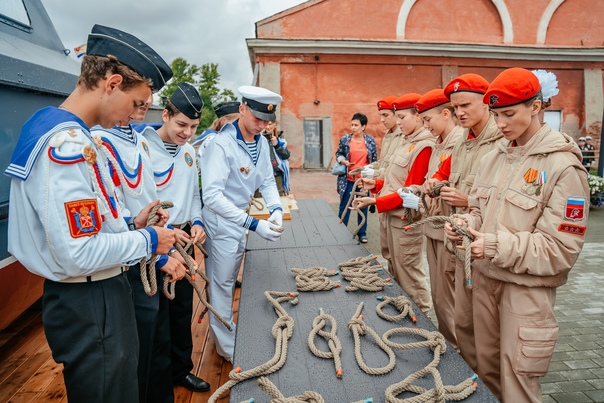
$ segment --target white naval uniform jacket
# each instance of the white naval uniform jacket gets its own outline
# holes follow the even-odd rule
[[[244,211],[249,205],[250,200],[255,191],[259,189],[266,203],[269,212],[282,209],[273,174],[273,170],[270,160],[268,141],[261,135],[256,135],[258,158],[255,166],[247,147],[237,126],[238,120],[224,126],[221,131],[210,143],[203,154],[201,170],[203,187],[203,198],[204,203],[203,216],[207,234],[212,239],[220,231],[219,227],[224,220],[242,228],[241,235],[244,228],[255,228],[255,219],[251,217]]]
[[[169,209],[170,217],[167,224],[182,225],[190,221],[191,225],[202,225],[201,208],[201,202],[199,192],[198,172],[196,163],[194,147],[187,143],[179,147],[174,156],[167,151],[162,140],[154,129],[149,126],[142,131],[143,139],[148,146],[153,168],[153,173],[158,195],[161,201],[171,201],[175,206]]]
[[[105,129],[99,126],[95,126],[91,130],[92,136],[100,136],[102,140],[102,151],[112,156],[118,164],[120,169],[123,173],[123,178],[117,175],[113,161],[111,163],[114,181],[119,181],[116,185],[116,193],[132,215],[136,215],[145,207],[159,198],[157,192],[153,174],[152,162],[149,154],[149,150],[144,138],[131,127],[132,133],[132,138],[118,128]]]
[[[125,212],[117,201],[109,174],[107,161],[97,148],[85,123],[71,113],[50,106],[37,112],[25,123],[11,163],[5,173],[12,177],[10,197],[8,239],[8,251],[30,271],[53,281],[59,281],[70,277],[87,276],[99,271],[122,265],[131,265],[142,258],[152,254],[157,245],[157,235],[153,229],[129,231],[124,216]],[[97,157],[85,160],[84,155],[93,155]]]

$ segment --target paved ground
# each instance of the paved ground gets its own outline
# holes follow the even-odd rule
[[[548,374],[542,379],[543,399],[546,403],[604,402],[604,300],[603,296],[604,282],[604,208],[590,211],[585,246],[569,276],[568,283],[558,289],[556,305],[555,309],[560,328],[560,335]],[[297,199],[322,198],[328,201],[336,213],[339,199],[336,189],[336,177],[327,172],[295,170],[291,174],[292,192]],[[368,234],[369,242],[365,247],[372,253],[380,255],[378,220],[377,214],[368,214]],[[353,213],[350,222],[350,228],[356,221]]]

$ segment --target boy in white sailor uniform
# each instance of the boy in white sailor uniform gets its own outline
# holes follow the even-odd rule
[[[170,341],[169,312],[167,303],[160,303],[160,291],[151,296],[146,293],[141,280],[140,263],[130,267],[127,274],[132,290],[132,298],[134,303],[139,343],[138,383],[139,389],[139,402],[170,402],[174,400],[174,394],[171,376]],[[91,131],[92,135],[102,138],[99,149],[108,157],[110,170],[119,198],[132,214],[136,214],[151,202],[159,199],[154,180],[152,164],[144,138],[129,125],[106,129],[96,125]],[[161,255],[158,259],[155,267],[174,278],[184,278],[185,267],[178,259],[167,255]],[[143,120],[146,112],[154,99],[151,94],[144,105],[138,108],[133,120]],[[163,276],[158,270],[156,279],[158,284],[163,284]]]
[[[88,54],[83,58],[82,69],[76,88],[59,108],[47,107],[35,113],[25,124],[6,174],[12,176],[11,189],[8,249],[29,270],[46,278],[43,299],[43,318],[45,333],[55,361],[64,365],[63,373],[69,402],[135,402],[138,398],[136,375],[138,352],[138,339],[129,282],[123,274],[124,267],[153,254],[165,254],[171,249],[176,239],[173,231],[159,226],[144,228],[152,204],[143,208],[138,216],[131,219],[118,203],[105,158],[99,151],[89,131],[95,125],[110,127],[127,123],[137,108],[145,102],[153,90],[161,89],[170,73],[169,67],[154,51],[136,37],[114,29],[95,24],[87,41]],[[161,210],[160,226],[168,219],[166,213]],[[128,221],[137,229],[129,231]]]
[[[214,315],[210,315],[210,324],[211,334],[216,341],[218,353],[227,360],[232,361],[234,350],[235,333],[233,324],[232,299],[235,282],[242,260],[244,250],[246,229],[252,230],[265,239],[276,242],[282,234],[274,230],[281,228],[283,214],[270,160],[268,141],[260,134],[264,129],[268,121],[274,121],[277,104],[283,99],[280,95],[260,87],[242,86],[238,90],[242,97],[242,103],[239,108],[240,118],[233,122],[225,125],[203,153],[201,170],[204,193],[204,203],[203,216],[208,236],[206,247],[209,257],[206,261],[206,272],[210,282],[210,293],[213,306],[227,322],[231,324],[233,331],[229,331]],[[256,189],[260,190],[271,216],[268,220],[259,220],[248,215],[245,211]]]
[[[206,236],[201,219],[201,206],[198,183],[198,172],[195,160],[195,150],[188,142],[199,125],[204,104],[197,89],[192,85],[184,82],[179,84],[170,100],[167,100],[162,115],[163,125],[156,130],[149,126],[142,132],[150,153],[158,195],[162,200],[174,202],[168,223],[175,227],[179,243],[184,246],[189,240],[204,243]],[[201,392],[209,390],[210,384],[190,373],[193,368],[192,351],[191,319],[193,311],[193,288],[187,280],[176,283],[175,299],[169,301],[172,378],[174,384],[183,386],[192,391]]]

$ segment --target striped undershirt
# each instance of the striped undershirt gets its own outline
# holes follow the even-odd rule
[[[252,157],[254,165],[258,164],[257,163],[258,155],[257,143],[255,141],[249,142],[245,141],[247,142],[245,142]]]

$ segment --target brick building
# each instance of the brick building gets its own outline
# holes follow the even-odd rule
[[[471,71],[491,80],[504,69],[515,66],[552,71],[557,75],[560,92],[547,112],[547,120],[575,138],[601,125],[604,107],[603,75],[604,61],[604,1],[580,0],[395,0],[372,1],[362,0],[310,0],[256,23],[256,38],[248,39],[247,43],[256,83],[281,93],[285,99],[279,110],[279,126],[284,132],[292,153],[290,167],[322,168],[330,166],[339,137],[349,131],[351,117],[357,110],[369,116],[368,132],[380,143],[384,131],[375,106],[377,100],[388,95],[401,95],[408,92],[424,93],[434,88],[442,88],[454,77]]]

